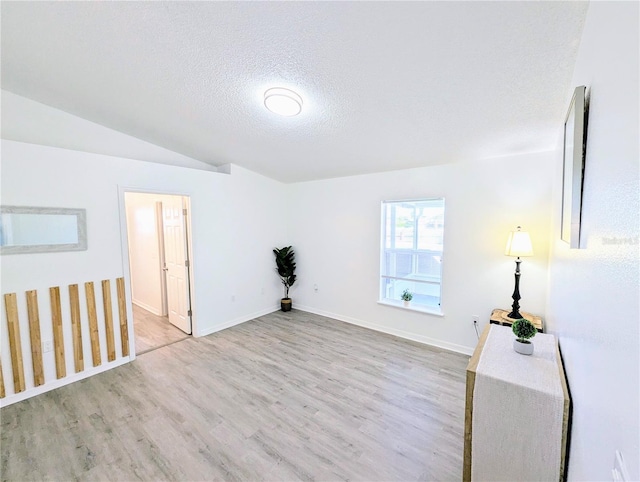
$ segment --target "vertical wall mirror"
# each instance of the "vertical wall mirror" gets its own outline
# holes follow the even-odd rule
[[[78,209],[34,207],[16,206],[0,206],[0,254],[16,254],[69,251],[79,251],[87,249],[86,223],[86,209]]]
[[[581,85],[575,89],[568,114],[565,122],[564,137],[562,212],[561,239],[569,244],[571,248],[580,248],[580,235],[583,177],[585,165],[585,150],[586,144],[587,122],[586,87]]]

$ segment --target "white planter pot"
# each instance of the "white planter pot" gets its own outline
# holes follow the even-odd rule
[[[525,344],[517,340],[519,339],[515,339],[513,343],[513,347],[516,352],[525,355],[532,355],[534,350],[534,346],[532,342],[528,341]]]
[[[410,305],[410,301],[404,300],[403,303],[405,307],[409,307]]]

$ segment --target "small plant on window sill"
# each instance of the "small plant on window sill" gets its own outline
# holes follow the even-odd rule
[[[411,301],[413,297],[412,293],[407,289],[405,289],[402,294],[401,297],[404,303],[404,306],[407,307],[409,306]]]

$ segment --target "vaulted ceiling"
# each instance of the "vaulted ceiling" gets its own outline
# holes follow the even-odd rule
[[[569,85],[588,4],[581,2],[63,2],[2,2],[2,88],[212,165],[233,163],[285,182],[325,178],[486,158],[555,148],[568,103]],[[273,86],[291,87],[303,97],[303,113],[294,117],[278,117],[264,108],[263,91]]]

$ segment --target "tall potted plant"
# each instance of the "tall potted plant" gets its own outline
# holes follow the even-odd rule
[[[289,295],[289,288],[295,283],[296,279],[295,271],[296,267],[295,258],[295,254],[291,246],[287,246],[279,249],[274,247],[273,252],[275,256],[276,266],[276,270],[281,279],[281,281],[284,286],[284,297],[281,301],[281,310],[285,312],[290,311],[292,307],[292,301]]]

